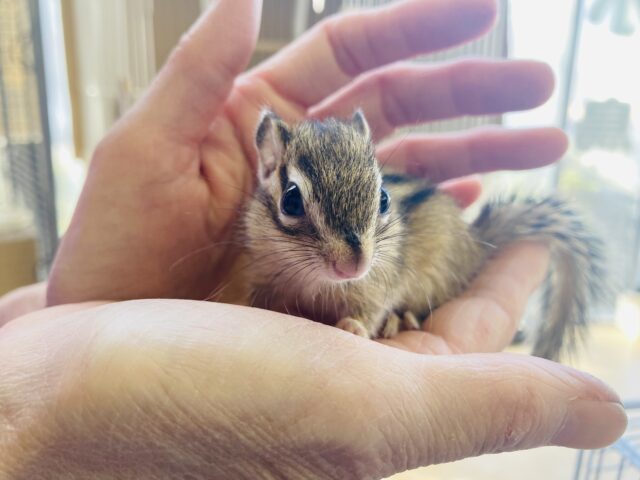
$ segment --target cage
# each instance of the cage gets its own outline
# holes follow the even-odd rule
[[[1,207],[4,212],[20,208],[30,212],[37,234],[39,255],[38,268],[41,274],[46,272],[53,258],[58,240],[49,129],[41,33],[38,0],[0,0],[0,160],[2,189],[5,193]]]

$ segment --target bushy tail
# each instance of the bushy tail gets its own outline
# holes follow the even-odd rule
[[[499,249],[513,241],[525,239],[539,240],[549,245],[552,253],[551,263],[544,291],[542,309],[543,317],[540,323],[533,353],[537,356],[557,360],[564,346],[573,349],[586,330],[587,305],[603,297],[606,287],[604,264],[603,244],[589,229],[577,213],[564,201],[556,197],[548,197],[540,200],[531,199],[498,201],[487,204],[473,225],[480,240]]]

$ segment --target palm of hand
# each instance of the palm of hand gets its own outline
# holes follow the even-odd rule
[[[100,267],[89,271],[83,281],[73,280],[78,288],[88,285],[103,292],[101,298],[142,298],[152,296],[174,296],[180,298],[205,298],[226,280],[239,252],[234,232],[244,201],[254,187],[253,151],[253,129],[234,121],[236,107],[229,106],[230,113],[222,113],[214,121],[206,136],[200,142],[191,142],[159,132],[142,131],[146,125],[126,119],[100,147],[94,157],[87,183],[92,191],[87,203],[97,197],[108,197],[110,201],[100,205],[100,217],[79,214],[83,232],[95,231],[110,237],[92,239],[91,247],[101,243],[102,257],[93,261]],[[256,95],[253,89],[230,97],[241,106],[246,102],[246,97]],[[83,297],[83,292],[70,290],[62,294]],[[263,96],[258,103],[268,105],[276,102]],[[105,219],[113,219],[109,226],[105,230]],[[104,276],[103,272],[110,270],[113,275]]]
[[[276,313],[214,303],[167,300],[144,300],[100,305],[67,305],[34,313],[9,324],[0,337],[0,357],[5,368],[0,390],[5,442],[0,470],[17,478],[85,478],[89,472],[122,478],[158,478],[184,473],[203,478],[255,478],[270,473],[275,478],[381,478],[406,469],[491,452],[499,452],[550,444],[582,448],[601,447],[621,435],[627,420],[615,394],[596,379],[557,364],[524,356],[486,355],[416,355],[367,341],[336,329]]]

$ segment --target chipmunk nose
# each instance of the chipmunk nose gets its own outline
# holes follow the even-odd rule
[[[366,252],[359,236],[353,232],[348,232],[344,235],[343,240],[349,248],[349,250],[342,250],[341,253],[337,253],[330,257],[330,263],[334,278],[340,280],[348,280],[361,278],[365,275],[369,268],[371,261],[371,255]]]
[[[353,258],[338,260],[334,261],[332,265],[334,271],[338,278],[346,280],[359,277],[365,269],[365,266],[361,256],[354,256]]]

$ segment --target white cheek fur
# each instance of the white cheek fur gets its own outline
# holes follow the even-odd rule
[[[299,224],[300,223],[300,219],[296,217],[293,217],[283,214],[281,210],[279,205],[278,204],[279,214],[279,219],[282,224],[288,227],[293,227]]]

